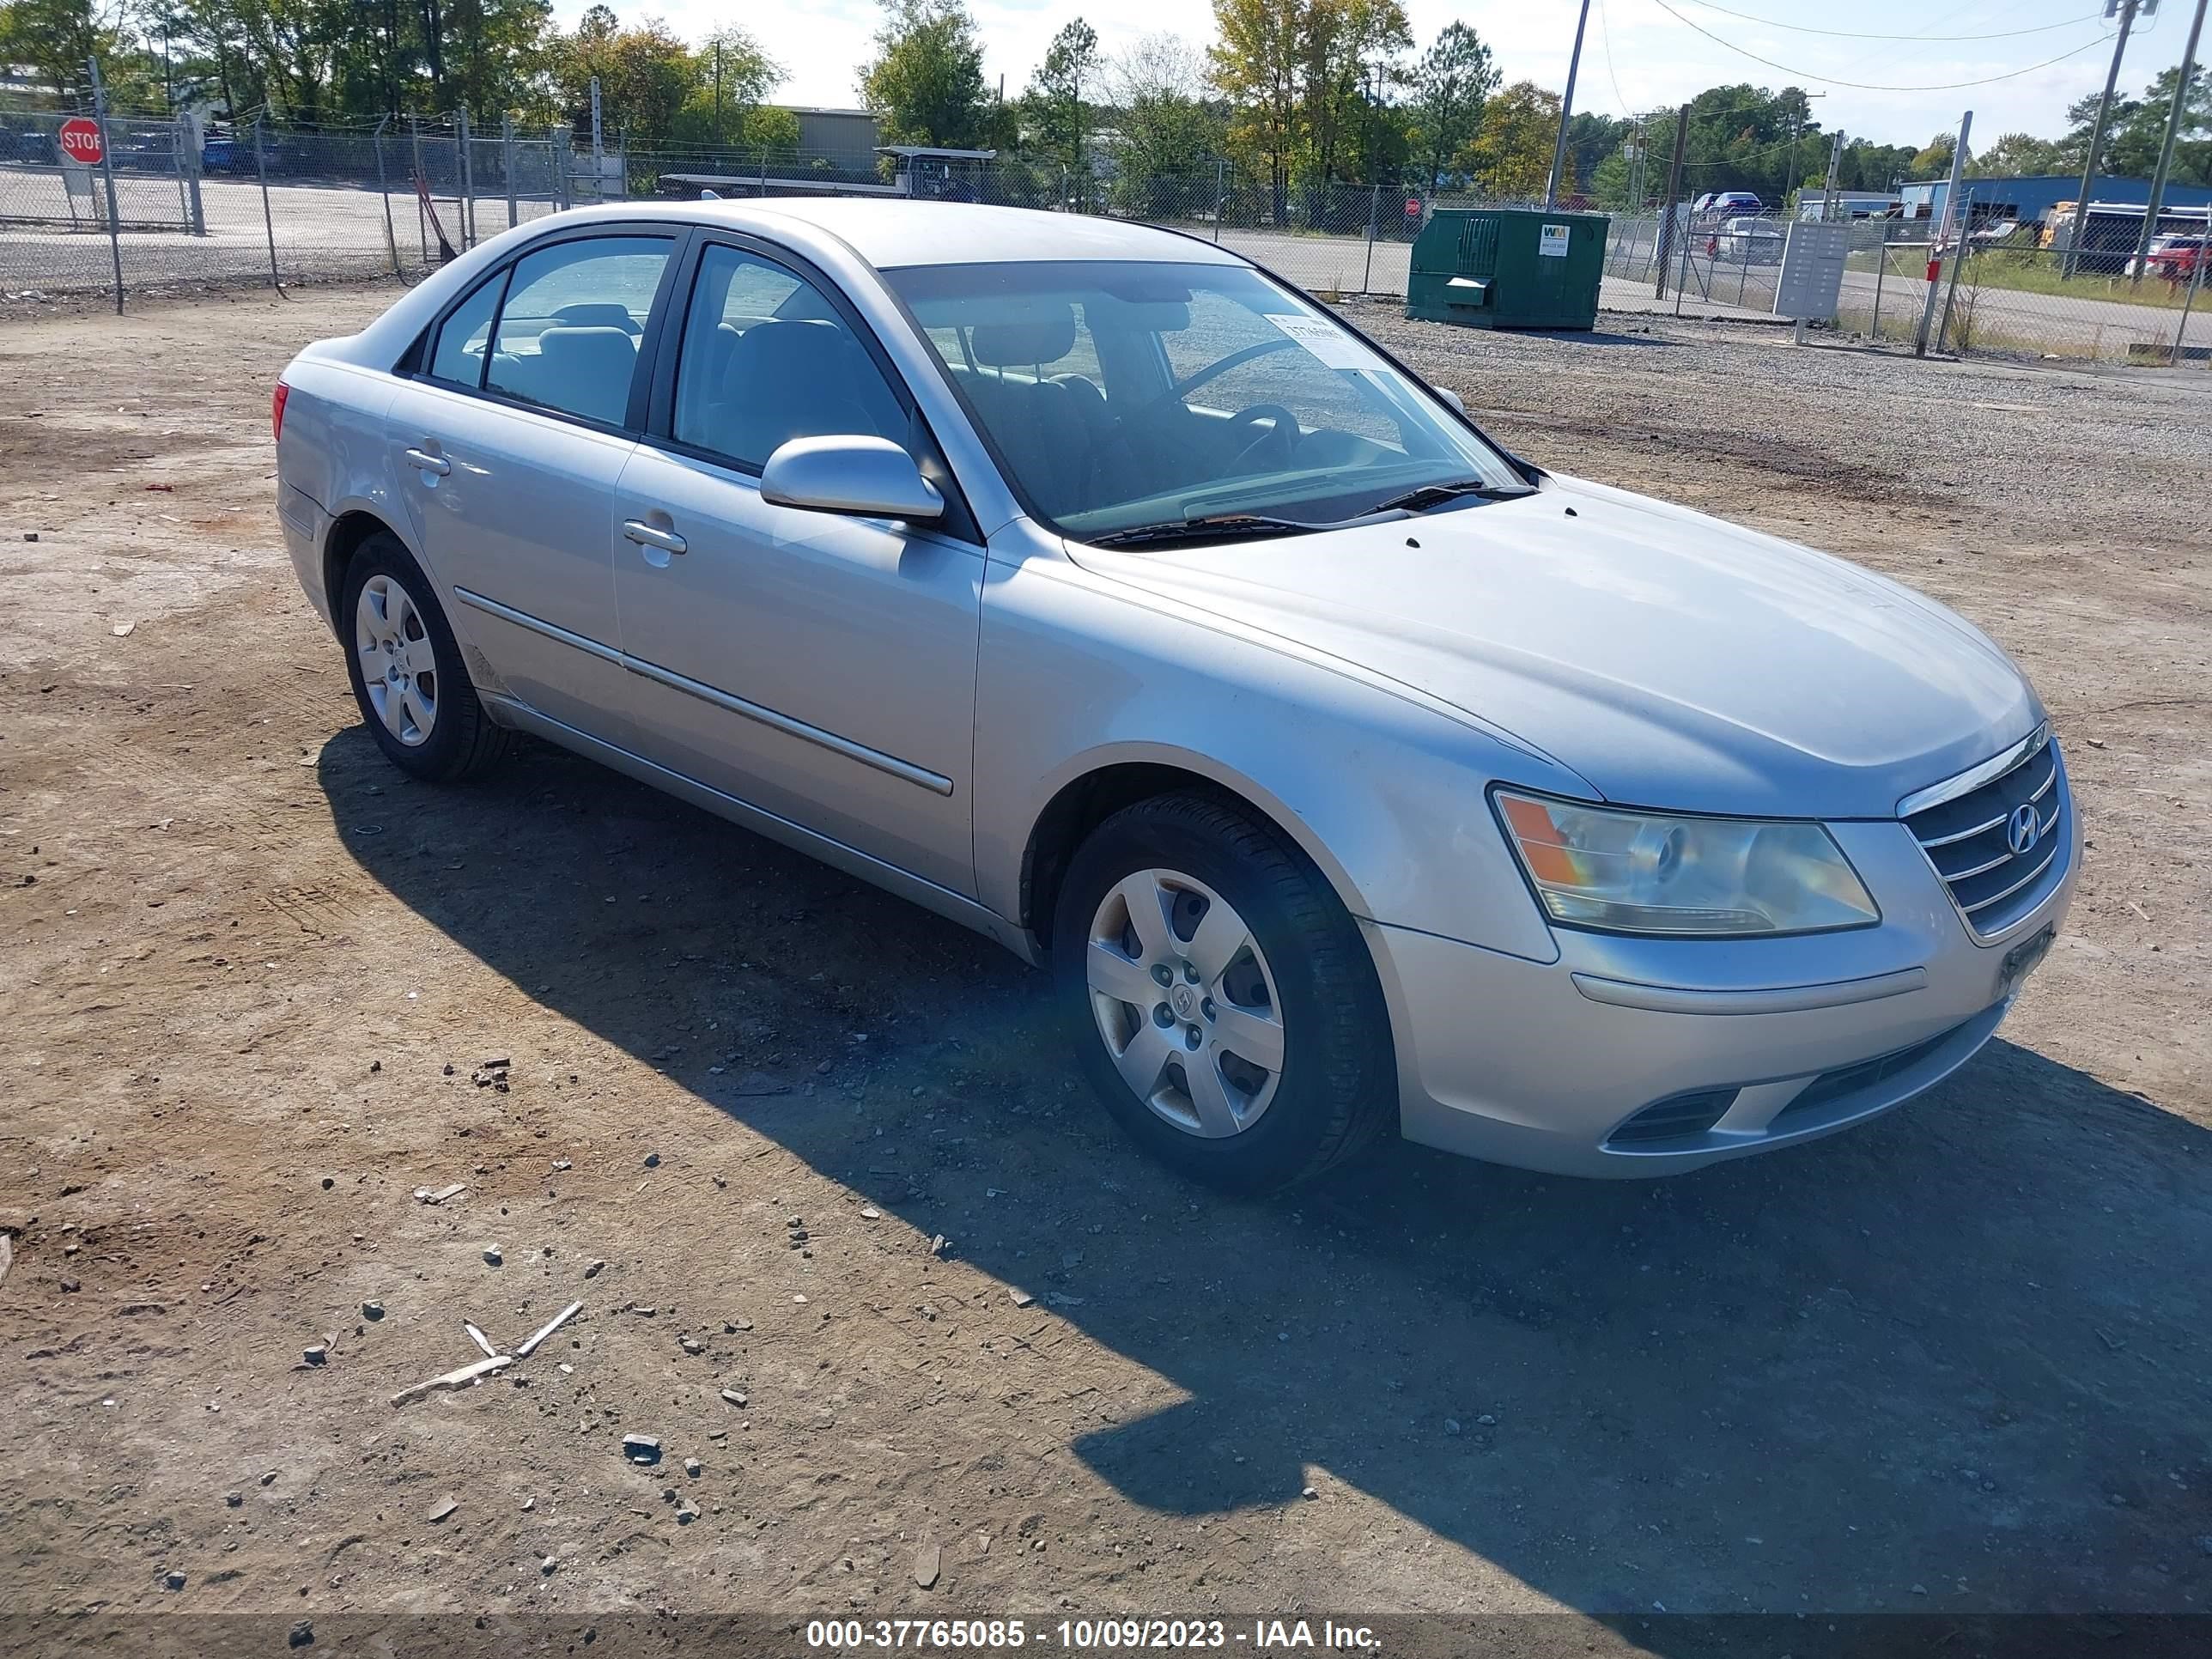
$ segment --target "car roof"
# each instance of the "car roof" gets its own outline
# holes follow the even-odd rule
[[[632,212],[768,231],[794,222],[836,238],[878,270],[925,264],[1089,260],[1241,264],[1243,259],[1206,241],[1146,226],[1099,216],[980,204],[874,197],[824,196],[665,204],[629,204]]]

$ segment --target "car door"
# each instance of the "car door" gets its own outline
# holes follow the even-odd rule
[[[407,508],[434,578],[446,588],[457,634],[483,657],[472,665],[480,680],[570,727],[627,748],[631,738],[615,618],[613,493],[643,418],[647,377],[637,369],[656,295],[672,274],[679,240],[674,232],[643,226],[562,236],[538,245],[467,295],[440,322],[419,372],[400,392],[387,417]]]
[[[969,791],[983,549],[945,529],[774,505],[762,499],[758,475],[769,453],[790,437],[850,433],[885,437],[933,458],[934,450],[889,361],[828,280],[759,244],[702,234],[662,342],[648,435],[626,465],[617,493],[615,587],[638,745],[647,758],[725,793],[963,896],[975,890]]]

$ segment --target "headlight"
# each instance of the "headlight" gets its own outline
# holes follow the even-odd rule
[[[1512,844],[1550,916],[1557,921],[1630,933],[1720,936],[1808,933],[1866,925],[1880,919],[1873,900],[1825,828],[1814,823],[1706,818],[1598,808],[1499,791],[1494,793]]]

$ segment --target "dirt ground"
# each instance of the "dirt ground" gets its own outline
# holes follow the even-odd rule
[[[0,1612],[347,1613],[1279,1614],[1561,1613],[1571,1651],[1613,1637],[1669,1654],[1692,1645],[1650,1613],[2202,1613],[2212,1606],[2212,702],[2211,385],[1905,362],[1699,325],[1589,341],[1513,340],[1374,320],[1532,459],[1818,542],[1921,586],[1991,629],[2037,680],[2067,747],[2090,842],[2072,923],[1996,1042],[1948,1086],[1871,1126],[1808,1148],[1655,1184],[1553,1180],[1396,1146],[1343,1179],[1273,1204],[1231,1204],[1188,1190],[1135,1155],[1040,1042],[1042,981],[979,939],[586,763],[537,747],[485,786],[449,792],[406,781],[358,729],[338,651],[296,592],[273,520],[269,386],[301,343],[360,325],[392,291],[209,299],[118,319],[95,312],[0,325],[0,1220],[13,1249],[0,1307]],[[395,1409],[393,1391],[476,1358],[463,1319],[510,1346],[576,1298],[585,1312],[504,1376]],[[659,1437],[658,1468],[624,1462],[627,1432]]]

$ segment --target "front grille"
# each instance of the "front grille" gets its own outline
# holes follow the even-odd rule
[[[1840,1067],[1819,1075],[1776,1115],[1771,1127],[1781,1127],[1791,1118],[1815,1111],[1841,1099],[1874,1087],[1926,1060],[1957,1034],[1956,1027],[1899,1051]]]
[[[2068,806],[2055,743],[2044,737],[2009,769],[1968,792],[1911,813],[1904,818],[1975,934],[1986,938],[2000,932],[2038,905],[2060,873],[2059,853],[2070,827],[2063,821]],[[2033,809],[2036,835],[2023,851],[2014,851],[2012,826],[2023,806]]]

